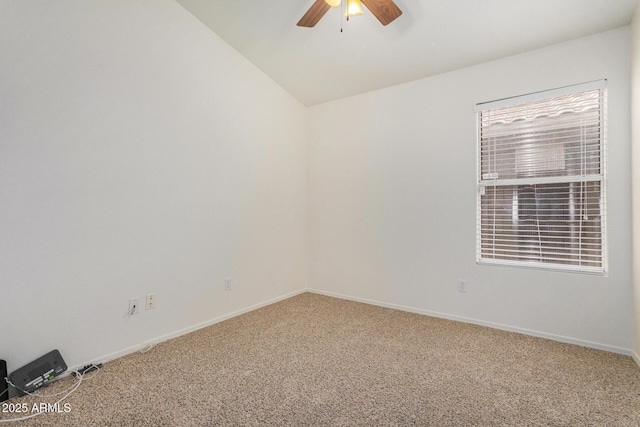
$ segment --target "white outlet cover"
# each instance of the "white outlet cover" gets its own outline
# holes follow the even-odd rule
[[[146,300],[145,309],[147,310],[156,308],[156,295],[154,294],[150,294],[146,295]]]
[[[129,307],[128,314],[131,315],[139,314],[141,307],[140,299],[138,298],[133,298],[129,300]]]

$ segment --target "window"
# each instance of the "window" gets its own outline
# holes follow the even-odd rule
[[[604,274],[606,268],[605,233],[606,198],[605,193],[605,114],[606,80],[477,105],[478,137],[477,261],[481,263],[555,269]]]

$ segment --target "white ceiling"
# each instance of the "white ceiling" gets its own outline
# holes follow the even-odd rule
[[[296,23],[315,0],[177,0],[184,7],[305,105],[312,105],[407,82],[615,28],[629,24],[639,0],[394,0],[404,14],[385,28],[368,11],[346,23],[338,9],[331,9],[314,28],[297,28]]]

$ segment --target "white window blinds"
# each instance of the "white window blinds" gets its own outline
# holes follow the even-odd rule
[[[605,81],[587,84],[478,105],[478,177],[477,262],[601,273],[605,271],[605,187],[604,183]]]

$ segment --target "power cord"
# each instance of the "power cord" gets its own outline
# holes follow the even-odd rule
[[[43,395],[35,393],[32,393],[15,386],[8,378],[5,378],[8,384],[30,396],[45,398],[50,398],[65,394],[63,397],[53,404],[55,408],[78,389],[84,378],[84,375],[90,371],[101,369],[101,365],[96,365],[94,364],[82,369],[82,373],[78,370],[73,372],[74,376],[79,380],[75,384],[66,390],[58,393],[47,395]],[[0,419],[0,423],[7,423],[11,422],[22,421],[36,417],[47,412],[37,412],[28,416],[18,418],[6,419]],[[93,379],[96,375],[86,379]]]
[[[69,390],[75,386],[75,385],[71,387],[71,388],[55,394],[47,395],[43,395],[38,393],[32,392],[22,389],[15,385],[7,378],[5,378],[6,382],[11,386],[16,389],[30,396],[44,398],[57,397],[55,396],[61,395],[65,393]]]
[[[144,354],[148,352],[154,348],[157,344],[158,343],[153,343],[151,344],[150,344],[145,348],[139,351],[138,353],[140,354]]]

